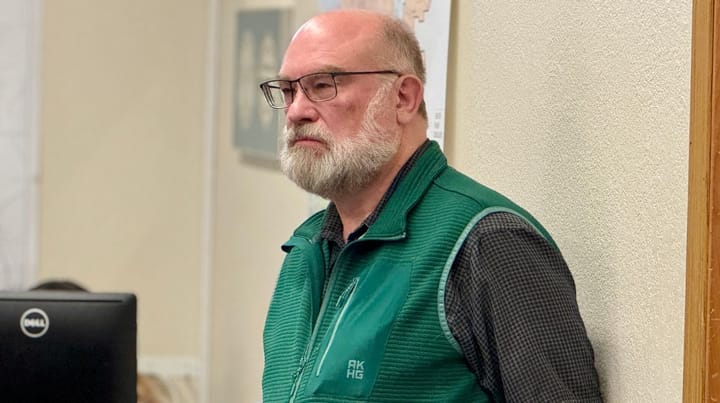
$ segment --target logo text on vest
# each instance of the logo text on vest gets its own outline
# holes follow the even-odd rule
[[[351,379],[362,380],[364,373],[364,361],[356,360],[349,360],[348,362],[347,373],[346,378]]]

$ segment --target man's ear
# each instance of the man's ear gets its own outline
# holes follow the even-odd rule
[[[424,92],[423,85],[419,78],[413,75],[404,75],[399,80],[398,96],[397,100],[396,111],[398,123],[403,124],[409,123],[416,114],[423,100]]]

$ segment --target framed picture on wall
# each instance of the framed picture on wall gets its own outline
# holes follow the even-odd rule
[[[234,145],[240,149],[242,153],[261,158],[277,159],[278,151],[278,136],[282,128],[282,112],[268,107],[257,85],[262,81],[276,76],[280,66],[284,49],[289,36],[290,11],[285,8],[274,8],[272,9],[237,9],[234,16],[233,73],[233,100],[232,125]]]

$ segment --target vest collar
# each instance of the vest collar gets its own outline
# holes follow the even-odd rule
[[[370,227],[367,232],[362,238],[368,239],[377,238],[400,238],[404,236],[407,224],[407,215],[418,202],[434,180],[447,166],[447,160],[436,141],[431,141],[428,147],[418,158],[405,177],[400,181],[376,220]]]

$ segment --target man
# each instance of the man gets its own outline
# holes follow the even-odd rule
[[[426,139],[427,120],[423,98],[424,67],[416,38],[403,24],[391,18],[362,10],[328,12],[312,18],[296,32],[285,54],[278,78],[259,85],[271,107],[285,110],[286,122],[280,163],[284,173],[302,188],[332,201],[327,208],[301,224],[283,247],[286,255],[268,314],[264,334],[265,362],[262,393],[266,402],[474,402],[501,401],[518,402],[601,401],[593,354],[577,305],[572,277],[552,238],[533,217],[506,198],[450,168],[437,144]]]

